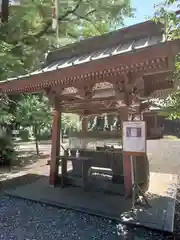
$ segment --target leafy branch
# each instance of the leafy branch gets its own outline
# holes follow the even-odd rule
[[[75,7],[71,10],[67,10],[63,15],[58,18],[59,23],[60,22],[67,18],[68,16],[76,12],[77,10],[80,6],[82,2],[82,0],[79,0]],[[33,36],[33,37],[38,38],[39,38],[45,34],[51,26],[52,21],[50,20],[51,21],[47,21],[43,29],[38,33],[34,35]]]
[[[51,13],[51,1],[47,0],[24,0],[19,7],[12,7],[11,9],[8,23],[1,24],[0,27],[0,80],[4,80],[8,77],[13,77],[31,71],[38,68],[43,60],[44,53],[55,47],[56,41],[55,34],[51,27],[52,20]],[[60,45],[66,45],[72,42],[78,38],[82,33],[79,27],[81,21],[84,27],[83,32],[85,38],[105,33],[110,30],[110,24],[114,22],[122,22],[125,16],[130,16],[132,9],[129,4],[129,0],[116,0],[115,4],[108,0],[67,0],[62,3],[59,9],[59,19],[58,17],[59,25],[59,39]]]
[[[45,23],[43,23],[42,29],[37,33],[33,34],[29,34],[17,40],[15,40],[11,41],[10,39],[6,39],[6,42],[13,45],[18,45],[20,42],[25,44],[27,45],[31,45],[34,41],[39,39],[48,32],[48,31],[51,27],[52,21],[51,19],[47,19]],[[67,17],[75,13],[80,6],[83,1],[84,0],[79,0],[75,7],[73,9],[69,10],[68,10],[61,16],[59,16],[58,21],[61,22],[65,20],[66,20]],[[43,8],[38,5],[38,8],[42,15],[44,16]],[[37,7],[37,4],[32,0],[32,2],[36,4]]]
[[[169,7],[173,4],[178,2],[178,0],[165,0],[165,2],[159,5],[154,6],[156,7],[156,13],[154,19],[161,22],[165,24],[166,29],[166,39],[169,40],[179,39],[180,37],[180,27],[179,29],[180,23],[180,19],[178,15],[180,14],[180,11],[174,12],[169,11]],[[173,78],[174,78],[176,83],[175,88],[169,96],[165,99],[163,99],[163,104],[159,105],[163,110],[161,114],[167,116],[171,119],[180,119],[180,90],[179,86],[180,76],[180,56],[178,55],[175,62],[176,66],[176,67]]]

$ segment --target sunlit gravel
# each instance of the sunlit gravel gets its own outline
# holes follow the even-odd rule
[[[76,240],[80,239],[84,240],[93,239],[111,240],[120,239],[149,239],[158,240],[165,239],[161,233],[154,232],[141,228],[133,229],[109,220],[69,210],[56,208],[41,204],[35,203],[30,201],[7,197],[3,197],[0,201],[0,239],[7,240],[47,240],[55,239],[72,240]]]

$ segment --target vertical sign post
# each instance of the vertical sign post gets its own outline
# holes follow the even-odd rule
[[[144,121],[124,121],[123,124],[123,151],[130,155],[131,166],[132,188],[132,210],[135,210],[136,196],[138,197],[141,195],[148,206],[150,206],[144,194],[139,186],[136,181],[136,165],[133,160],[133,156],[145,156],[146,154],[146,125]],[[138,194],[139,196],[136,195]]]

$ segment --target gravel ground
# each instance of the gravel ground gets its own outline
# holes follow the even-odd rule
[[[0,200],[0,239],[5,240],[47,240],[55,239],[72,240],[76,240],[80,239],[85,240],[96,239],[109,240],[140,239],[159,240],[164,239],[163,235],[160,233],[149,231],[142,228],[136,229],[129,229],[124,226],[108,220],[86,214],[84,214],[73,211],[63,209],[59,209],[48,206],[14,198],[5,197]]]
[[[180,175],[180,140],[174,140],[162,139],[160,140],[151,140],[147,141],[147,150],[149,158],[150,166],[150,171],[153,172],[157,172],[175,174]]]
[[[175,213],[174,226],[174,234],[175,234],[179,235],[179,239],[180,239],[180,189],[179,187],[177,194],[176,209]]]
[[[179,140],[160,139],[162,140],[149,140],[147,144],[147,150],[149,158],[150,166],[150,171],[155,172],[167,173],[172,174],[177,174],[179,177],[179,186],[180,186],[180,144],[180,140]],[[174,225],[174,235],[176,235],[176,238],[167,238],[170,239],[176,240],[180,239],[180,187],[178,188],[177,197],[175,214]]]

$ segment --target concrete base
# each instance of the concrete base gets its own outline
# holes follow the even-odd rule
[[[78,187],[71,187],[63,188],[57,187],[55,188],[49,185],[48,177],[43,177],[35,182],[15,189],[6,191],[6,194],[17,197],[31,200],[60,207],[67,208],[109,218],[117,220],[127,224],[133,224],[164,231],[172,232],[173,230],[174,214],[177,180],[178,180],[177,175],[153,173],[151,175],[149,192],[147,196],[149,203],[152,207],[148,209],[142,207],[137,209],[136,216],[131,214],[131,199],[126,200],[120,196],[116,195],[101,193],[103,192],[86,191]]]
[[[102,192],[103,193],[118,194],[122,196],[126,195],[125,194],[124,186],[125,185],[121,184],[112,183],[112,181],[104,180],[94,179],[90,178],[92,179],[88,181],[88,184],[86,184],[86,190],[89,191],[93,192],[94,191]],[[73,177],[69,176],[67,181],[67,185],[76,187],[80,187],[83,188],[84,186],[82,179],[77,177]]]

